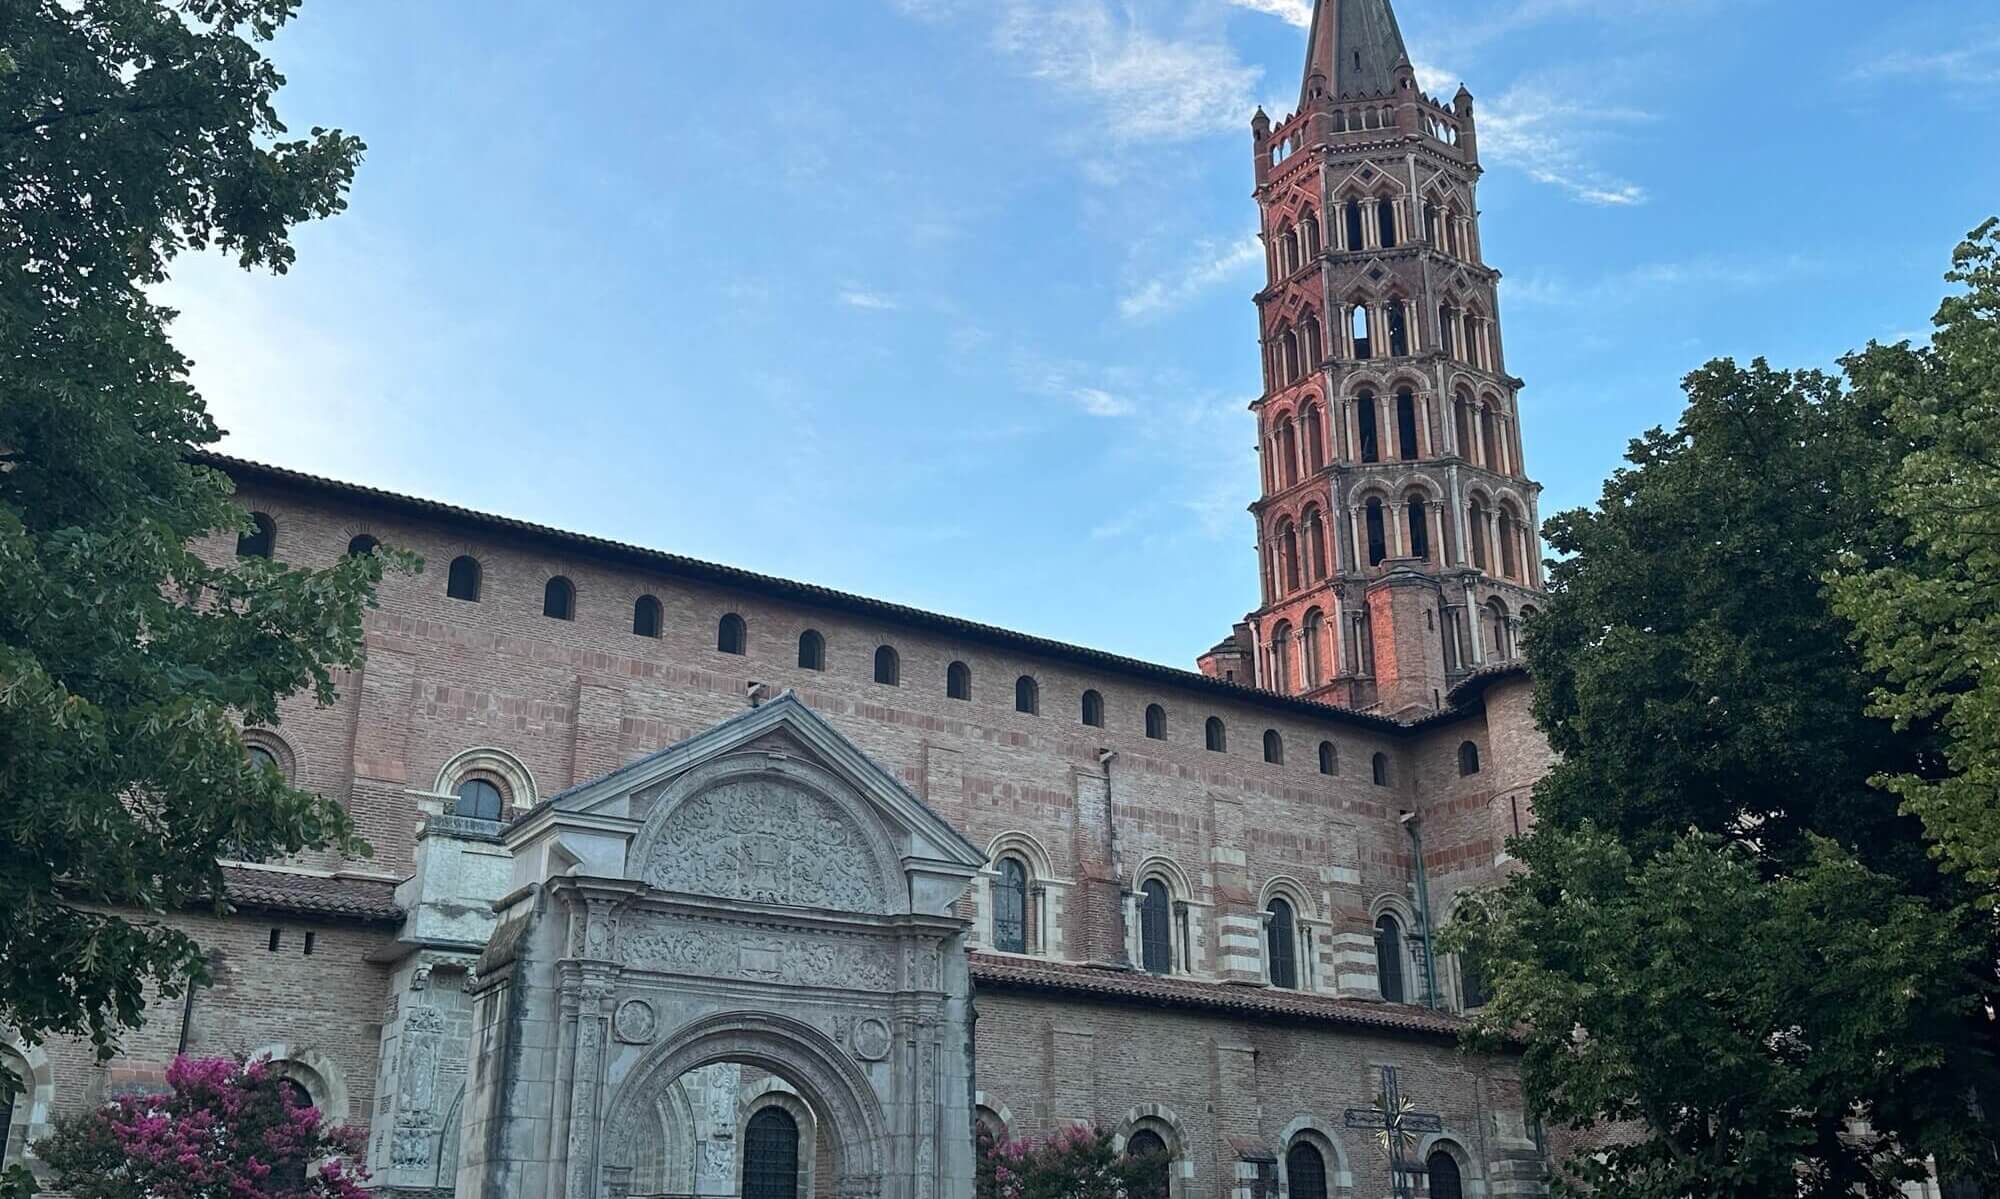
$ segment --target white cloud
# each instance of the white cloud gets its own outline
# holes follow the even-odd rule
[[[1067,389],[1068,396],[1088,414],[1101,417],[1119,417],[1131,415],[1136,412],[1136,405],[1130,400],[1093,387],[1071,387]]]
[[[1564,97],[1560,91],[1531,83],[1517,85],[1486,106],[1477,119],[1481,154],[1488,162],[1521,170],[1537,181],[1561,188],[1577,200],[1596,205],[1627,206],[1645,203],[1648,195],[1642,186],[1603,171],[1590,162],[1584,147],[1600,136],[1605,125],[1650,121],[1650,115],[1636,110],[1586,105]]]
[[[873,311],[892,311],[899,308],[898,302],[893,298],[880,293],[860,288],[851,287],[841,291],[838,297],[841,303],[854,308]]]
[[[1022,60],[1029,74],[1065,92],[1087,99],[1100,110],[1104,132],[1116,143],[1178,142],[1242,127],[1254,105],[1253,93],[1262,75],[1261,68],[1244,64],[1226,44],[1162,39],[1139,27],[1129,11],[1115,15],[1101,0],[1071,0],[1055,5],[1008,0],[994,38],[1000,49]]]
[[[1644,263],[1618,270],[1583,283],[1546,275],[1533,275],[1506,283],[1505,294],[1511,301],[1541,306],[1599,308],[1660,293],[1698,290],[1706,293],[1755,291],[1828,275],[1831,267],[1825,259],[1799,254],[1747,258],[1706,255],[1684,260]]]
[[[1182,306],[1204,292],[1235,277],[1264,258],[1261,242],[1254,233],[1231,242],[1204,242],[1195,259],[1170,276],[1154,278],[1144,283],[1122,298],[1119,303],[1120,314],[1130,321],[1155,316]]]
[[[1929,52],[1897,51],[1858,65],[1850,74],[1851,78],[1861,81],[1922,77],[1932,82],[1967,87],[1982,87],[2000,84],[2000,36],[1977,37],[1953,49]]]
[[[1290,24],[1302,28],[1310,28],[1313,5],[1311,0],[1228,0],[1230,5],[1278,17]]]

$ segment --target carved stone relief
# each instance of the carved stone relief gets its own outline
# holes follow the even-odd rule
[[[614,1033],[621,1042],[636,1044],[650,1043],[657,1030],[657,1018],[651,1005],[642,999],[629,999],[619,1006],[614,1017]]]
[[[888,1055],[891,1039],[889,1026],[884,1020],[874,1017],[869,1017],[859,1021],[853,1037],[853,1050],[856,1056],[865,1061],[880,1061]]]
[[[853,912],[879,912],[885,909],[883,886],[868,839],[837,803],[779,779],[758,777],[729,780],[681,803],[669,816],[640,872],[644,881],[657,888],[728,899]]]
[[[631,968],[710,977],[881,992],[895,988],[893,950],[863,943],[836,943],[810,937],[690,928],[682,930],[651,930],[626,934],[623,959]]]
[[[430,1148],[435,1132],[438,1065],[445,1025],[443,1012],[431,1007],[415,1007],[409,1012],[402,1031],[401,1087],[390,1151],[390,1165],[401,1168],[425,1166],[430,1161]]]

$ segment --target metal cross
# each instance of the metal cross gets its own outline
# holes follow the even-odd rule
[[[1411,1166],[1407,1153],[1417,1142],[1418,1134],[1442,1132],[1443,1126],[1441,1115],[1416,1111],[1414,1103],[1401,1096],[1395,1068],[1385,1065],[1381,1070],[1381,1089],[1373,1108],[1352,1108],[1345,1111],[1345,1124],[1347,1128],[1373,1130],[1389,1161],[1393,1199],[1412,1199],[1411,1175],[1425,1173],[1422,1167]]]

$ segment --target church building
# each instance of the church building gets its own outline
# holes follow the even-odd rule
[[[1433,946],[1462,897],[1501,878],[1549,753],[1532,720],[1516,632],[1541,595],[1536,485],[1527,479],[1492,270],[1481,253],[1474,100],[1423,93],[1388,0],[1317,0],[1297,112],[1249,126],[1268,275],[1256,297],[1265,388],[1253,406],[1263,465],[1256,526],[1261,604],[1188,671],[425,499],[220,456],[256,531],[203,549],[315,567],[386,545],[415,551],[426,571],[386,578],[366,626],[366,658],[326,709],[299,698],[278,725],[244,730],[252,755],[348,808],[374,855],[227,864],[233,915],[176,917],[211,954],[213,983],[152,1011],[109,1063],[68,1041],[29,1047],[0,1027],[0,1049],[28,1085],[0,1115],[4,1161],[27,1160],[54,1118],[160,1082],[174,1054],[266,1057],[331,1118],[365,1127],[372,1187],[424,1199],[621,1199],[663,1195],[791,1199],[972,1199],[976,1145],[1093,1124],[1161,1163],[1171,1199],[1358,1199],[1545,1194],[1545,1143],[1524,1110],[1516,1060],[1461,1051],[1462,1014],[1484,1002],[1479,969]]]

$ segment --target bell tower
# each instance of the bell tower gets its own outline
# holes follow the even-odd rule
[[[1257,523],[1262,603],[1231,636],[1199,660],[1204,673],[1254,681],[1265,689],[1392,715],[1416,715],[1442,706],[1448,689],[1472,672],[1515,657],[1520,619],[1540,601],[1539,486],[1524,474],[1516,403],[1522,383],[1506,371],[1494,271],[1482,258],[1476,196],[1479,167],[1473,98],[1462,86],[1448,104],[1420,89],[1389,0],[1316,0],[1298,111],[1275,123],[1260,109],[1250,124],[1268,282],[1257,295],[1264,387],[1255,403],[1263,489],[1251,511]]]

